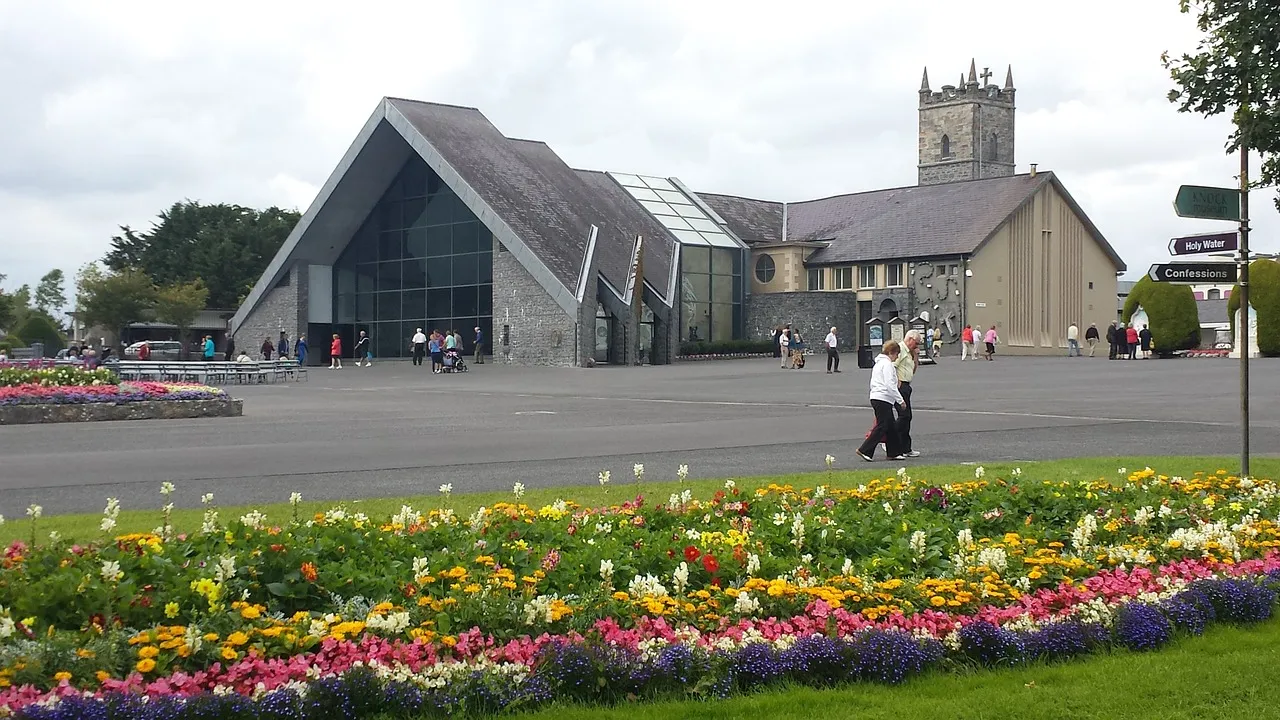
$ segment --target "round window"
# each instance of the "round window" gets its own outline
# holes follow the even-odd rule
[[[758,257],[755,266],[755,275],[758,281],[762,283],[768,283],[774,278],[776,270],[775,264],[773,258],[768,254],[763,254]]]

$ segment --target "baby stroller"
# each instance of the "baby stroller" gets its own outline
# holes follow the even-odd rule
[[[443,359],[443,372],[449,373],[456,372],[467,372],[468,368],[457,348],[446,350]]]

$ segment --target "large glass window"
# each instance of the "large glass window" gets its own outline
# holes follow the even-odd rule
[[[863,265],[858,267],[859,279],[859,283],[858,287],[861,289],[872,289],[876,288],[876,265]]]
[[[853,267],[839,267],[833,269],[833,285],[836,290],[847,290],[853,288]]]
[[[886,287],[902,287],[906,285],[905,276],[905,265],[901,263],[891,263],[886,266]]]
[[[371,336],[376,357],[404,357],[410,354],[409,340],[417,327],[443,331],[456,330],[463,335],[465,348],[470,351],[476,325],[492,340],[492,237],[489,231],[421,159],[411,157],[358,230],[334,266],[335,323],[348,329],[353,336],[363,329]]]

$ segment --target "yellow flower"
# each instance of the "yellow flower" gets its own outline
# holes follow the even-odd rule
[[[937,595],[932,597],[930,601],[933,606],[938,607],[945,605],[947,602],[946,598],[940,595]]]
[[[456,646],[457,642],[457,638],[450,635],[446,635],[441,638],[441,643],[448,647],[452,647]]]
[[[221,657],[226,660],[234,660],[238,657],[238,653],[234,649],[230,647],[224,647],[221,652]]]
[[[253,620],[261,617],[261,609],[256,605],[247,605],[240,610],[241,618]]]
[[[137,654],[139,658],[144,659],[154,658],[159,655],[159,651],[156,647],[148,645],[139,649]]]
[[[202,638],[205,642],[214,642],[218,641],[220,636],[216,633],[209,632],[203,635]]]
[[[95,673],[95,677],[100,684],[106,681],[111,677],[109,673],[103,670],[99,670]]]
[[[77,658],[85,659],[89,659],[94,658],[96,654],[94,651],[85,648],[81,648],[76,651]]]
[[[60,671],[54,674],[54,680],[60,682],[65,681],[69,681],[73,675],[67,671]]]
[[[227,638],[226,642],[232,646],[238,646],[246,644],[249,640],[248,636],[243,632],[237,631],[230,634]]]
[[[180,611],[180,607],[178,603],[174,602],[168,602],[164,608],[165,617],[172,619],[177,617]]]
[[[148,673],[155,669],[157,663],[152,659],[148,658],[139,661],[135,666],[138,671],[142,673]]]

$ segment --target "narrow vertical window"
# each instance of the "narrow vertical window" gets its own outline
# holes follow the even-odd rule
[[[947,158],[951,157],[950,139],[948,135],[944,134],[941,140],[941,155],[943,158]]]

